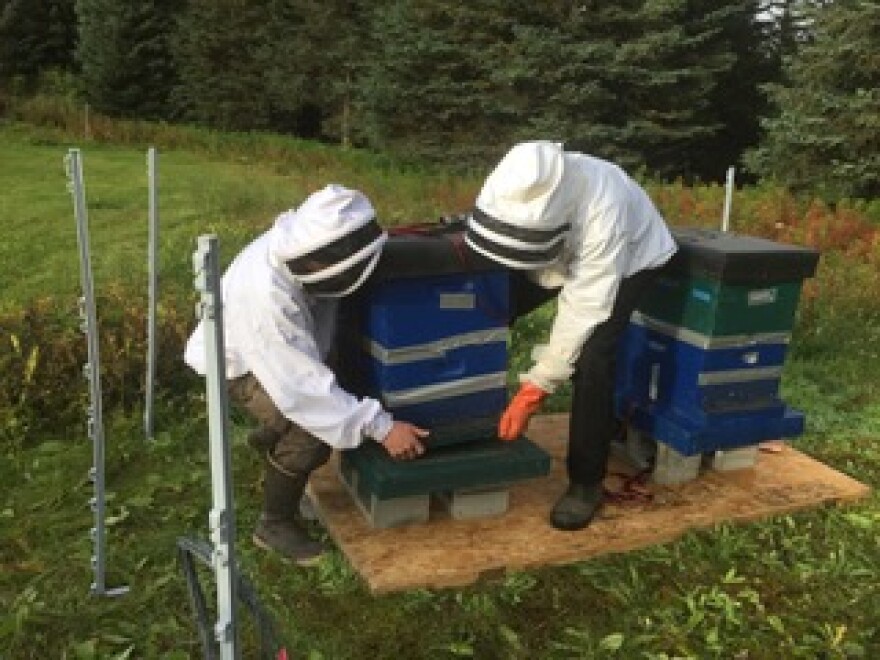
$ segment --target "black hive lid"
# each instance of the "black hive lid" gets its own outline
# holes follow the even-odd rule
[[[820,252],[812,248],[785,244],[757,237],[700,228],[672,228],[672,233],[680,248],[664,269],[668,272],[707,276],[713,279],[736,284],[755,284],[798,281],[815,275]]]
[[[472,249],[463,240],[463,224],[456,222],[429,224],[390,230],[390,235],[374,272],[370,277],[371,282],[440,275],[503,270],[502,266],[485,257]]]

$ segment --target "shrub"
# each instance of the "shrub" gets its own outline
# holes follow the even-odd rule
[[[89,404],[89,389],[83,369],[87,359],[87,345],[75,301],[61,301],[47,297],[32,301],[23,308],[0,315],[0,369],[4,374],[0,387],[0,442],[21,446],[33,444],[40,435],[61,435],[71,428],[83,428]],[[147,325],[146,307],[118,287],[100,296],[96,302],[99,328],[102,404],[104,410],[130,410],[142,404],[145,394],[144,376],[147,351],[146,329]],[[155,397],[172,400],[190,397],[196,390],[197,379],[182,362],[182,351],[193,322],[191,312],[182,312],[184,304],[162,305],[157,314],[156,371]]]

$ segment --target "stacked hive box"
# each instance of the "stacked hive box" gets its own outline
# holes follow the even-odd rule
[[[657,467],[670,470],[658,480],[679,481],[696,474],[702,454],[745,453],[763,440],[800,435],[803,430],[803,415],[787,407],[779,396],[780,380],[803,281],[814,274],[818,259],[817,251],[756,238],[708,230],[681,229],[674,232],[680,248],[635,313],[621,345],[616,399],[619,412],[631,428],[658,441]]]
[[[394,461],[374,442],[341,454],[340,475],[374,527],[385,527],[428,518],[430,495],[440,496],[457,518],[503,513],[507,506],[507,485],[515,481],[548,473],[551,458],[525,437],[511,443],[499,442],[494,431],[507,399],[508,277],[502,269],[469,250],[458,235],[439,227],[421,233],[391,236],[375,272],[364,289],[343,302],[338,347],[340,380],[351,392],[378,399],[395,417],[430,429],[427,454],[414,461]]]

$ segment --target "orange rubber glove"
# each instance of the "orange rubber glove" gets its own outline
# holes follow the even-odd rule
[[[503,440],[512,441],[517,439],[524,431],[531,416],[539,410],[548,393],[530,382],[526,381],[521,386],[518,392],[509,403],[500,420],[498,428],[498,436]]]

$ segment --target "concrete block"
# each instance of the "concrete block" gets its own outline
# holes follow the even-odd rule
[[[701,467],[702,455],[686,456],[664,443],[658,441],[654,470],[652,474],[652,480],[658,484],[669,485],[687,482],[696,478]]]
[[[708,463],[712,470],[727,471],[746,469],[754,467],[758,452],[758,445],[754,445],[735,449],[718,450],[709,455]]]
[[[647,470],[654,464],[656,453],[657,442],[647,434],[637,430],[632,427],[627,427],[624,439],[612,441],[611,452],[618,458],[624,461],[639,471]]]
[[[383,499],[379,499],[373,494],[359,487],[358,471],[349,465],[343,465],[340,461],[339,477],[366,518],[371,527],[381,529],[395,527],[412,523],[423,523],[428,521],[430,508],[430,494],[421,494]]]
[[[438,494],[438,498],[446,507],[453,519],[462,520],[490,517],[504,514],[509,508],[509,491],[505,489],[492,488],[490,489],[466,489],[443,492]]]
[[[430,498],[429,494],[423,494],[380,500],[371,494],[366,499],[357,498],[358,503],[373,528],[390,528],[412,523],[426,523],[429,518]]]

